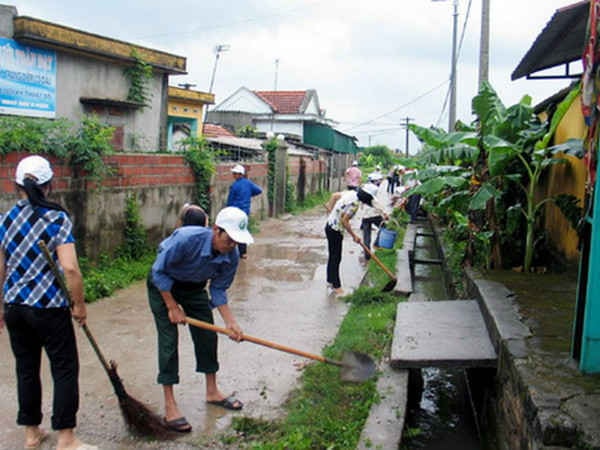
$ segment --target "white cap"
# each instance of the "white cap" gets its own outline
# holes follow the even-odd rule
[[[353,166],[358,166],[358,161],[354,160],[352,163]]]
[[[255,241],[247,229],[248,225],[248,218],[245,212],[236,207],[224,207],[218,214],[215,221],[216,226],[223,229],[229,236],[234,241],[238,243],[250,244]]]
[[[244,175],[245,173],[245,169],[242,165],[238,164],[231,169],[232,174],[233,173],[235,173]]]
[[[379,181],[383,179],[383,177],[381,173],[377,172],[373,172],[368,175],[368,180],[371,181]]]
[[[41,185],[51,180],[53,173],[49,161],[38,155],[32,155],[22,159],[17,165],[15,177],[15,181],[18,185],[23,186],[25,178],[31,178],[35,181],[37,185]]]
[[[369,194],[373,197],[375,198],[377,194],[378,190],[378,186],[372,183],[365,183],[361,188],[361,189]]]

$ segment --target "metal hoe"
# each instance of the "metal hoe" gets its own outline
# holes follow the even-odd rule
[[[341,368],[340,377],[343,381],[358,382],[366,381],[374,375],[376,367],[374,361],[367,355],[362,353],[351,351],[346,351],[343,356],[341,361],[330,359],[320,355],[312,354],[307,352],[249,335],[243,334],[242,340],[311,359],[325,363],[335,365]],[[216,332],[227,335],[231,335],[228,329],[221,327],[199,320],[188,317],[186,317],[186,321],[189,325]]]

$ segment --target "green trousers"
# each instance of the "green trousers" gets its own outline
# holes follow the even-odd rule
[[[157,379],[157,383],[165,385],[171,385],[179,383],[178,331],[178,325],[172,324],[169,319],[167,310],[159,290],[153,284],[149,275],[147,281],[147,287],[149,303],[153,314],[157,330],[158,350],[158,363],[159,371]],[[171,293],[177,302],[183,309],[188,317],[211,323],[214,323],[212,311],[209,305],[209,298],[204,284],[186,283],[180,283],[176,282],[173,286]],[[219,369],[217,354],[217,334],[213,332],[188,325],[195,350],[196,366],[196,371],[203,373],[216,373]]]

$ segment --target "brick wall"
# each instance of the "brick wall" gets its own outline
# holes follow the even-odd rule
[[[54,170],[52,199],[64,205],[71,214],[80,254],[94,258],[104,253],[111,254],[122,243],[125,220],[125,209],[127,197],[133,193],[137,196],[141,219],[151,241],[154,245],[170,233],[174,226],[177,213],[183,204],[195,199],[195,185],[194,174],[181,155],[149,154],[119,154],[104,158],[106,162],[113,170],[113,174],[103,180],[101,186],[96,186],[93,181],[75,177],[70,168],[65,162],[53,157],[48,157]],[[7,210],[17,201],[17,190],[14,183],[14,174],[17,163],[26,155],[20,152],[0,156],[0,213]],[[251,215],[259,220],[268,216],[267,180],[268,163],[244,163],[248,176],[251,180],[263,188],[263,194],[252,199]],[[220,163],[212,179],[210,191],[212,208],[211,221],[226,202],[230,186],[233,180],[231,172],[234,163]],[[299,157],[291,156],[288,160],[293,181],[297,183],[297,170],[301,164],[305,164],[305,179],[318,180],[322,179],[326,166],[324,161],[315,161],[305,158],[309,162],[301,163]],[[313,192],[319,189],[319,183],[311,181],[307,185],[307,191]]]

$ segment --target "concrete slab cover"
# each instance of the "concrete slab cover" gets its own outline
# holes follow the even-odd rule
[[[473,300],[450,300],[446,301],[398,303],[390,363],[395,368],[450,367],[488,367],[496,365],[497,356],[491,342],[477,302]]]

